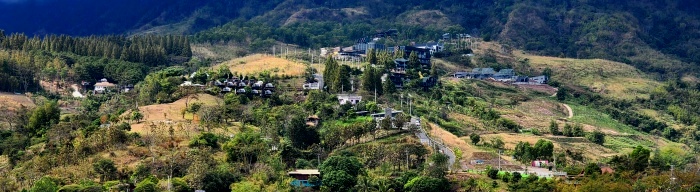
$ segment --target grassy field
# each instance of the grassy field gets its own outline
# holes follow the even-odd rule
[[[651,77],[638,70],[632,66],[622,63],[599,59],[578,59],[536,56],[523,54],[518,51],[514,51],[515,56],[528,59],[531,67],[540,70],[547,68],[554,70],[553,79],[565,82],[570,82],[577,85],[588,87],[593,91],[617,98],[630,99],[637,97],[648,98],[649,91],[661,84],[651,79]]]
[[[574,114],[573,118],[569,119],[571,121],[575,123],[587,124],[588,125],[605,130],[611,130],[616,133],[637,134],[640,132],[629,126],[619,122],[611,117],[607,114],[598,111],[589,107],[573,104],[568,104],[572,109]],[[608,134],[613,133],[612,131]],[[584,125],[584,129],[586,128]]]
[[[227,61],[221,64],[229,67],[232,72],[240,74],[248,75],[257,74],[263,72],[268,72],[272,75],[278,75],[299,76],[303,75],[306,66],[302,63],[292,61],[281,58],[275,57],[269,55],[257,54],[248,56]],[[320,68],[319,71],[323,71]]]

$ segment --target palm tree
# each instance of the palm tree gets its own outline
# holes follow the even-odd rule
[[[386,178],[381,178],[376,180],[377,191],[380,192],[394,192],[395,190],[388,185]]]
[[[370,181],[370,179],[365,176],[363,176],[358,178],[358,181],[355,187],[358,192],[367,192],[376,191],[376,190],[372,185]]]

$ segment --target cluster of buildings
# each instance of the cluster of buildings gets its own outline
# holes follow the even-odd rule
[[[532,84],[536,85],[541,84],[546,84],[549,79],[547,76],[534,76],[536,77],[520,76],[516,75],[513,69],[502,69],[497,72],[492,68],[475,68],[470,72],[458,72],[454,73],[453,77],[456,78],[474,79],[483,80],[489,79],[497,81],[510,83],[517,84]]]
[[[221,93],[225,94],[228,93],[233,92],[236,94],[243,94],[257,96],[265,97],[269,97],[273,95],[275,87],[272,83],[266,83],[262,81],[258,81],[254,79],[240,79],[236,77],[232,78],[226,79],[222,81],[218,80],[214,81],[213,84],[221,89]],[[251,88],[247,90],[246,88]]]

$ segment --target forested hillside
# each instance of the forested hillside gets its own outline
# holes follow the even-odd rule
[[[117,3],[93,1],[65,0],[46,1],[6,1],[0,8],[0,27],[13,32],[23,32],[31,34],[62,33],[77,35],[100,34],[118,34],[127,32],[184,33],[193,33],[239,19],[223,27],[209,30],[200,35],[201,39],[209,41],[230,40],[230,36],[219,36],[222,30],[226,33],[233,33],[237,30],[246,31],[246,26],[265,24],[255,32],[263,32],[261,40],[270,39],[312,47],[327,46],[323,42],[346,43],[380,30],[391,28],[403,28],[411,38],[433,32],[464,32],[496,40],[522,49],[540,54],[576,58],[603,58],[627,63],[649,72],[657,73],[662,77],[673,76],[693,70],[700,59],[700,40],[698,11],[700,3],[688,0],[674,1],[618,1],[608,0],[586,1],[563,0],[541,1],[484,0],[462,1],[447,0],[427,1],[378,2],[369,0],[351,1],[276,0],[255,2],[210,0],[200,1],[180,0],[176,2],[150,1],[121,1]],[[266,32],[284,25],[270,34]],[[432,37],[423,39],[436,39],[437,35]]]

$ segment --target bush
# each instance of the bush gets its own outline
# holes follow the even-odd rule
[[[514,172],[511,179],[511,182],[515,183],[519,182],[522,177],[522,175],[518,172]]]
[[[489,169],[487,173],[487,176],[492,179],[498,179],[498,170],[496,169]]]
[[[136,188],[133,190],[136,192],[155,192],[156,190],[156,184],[154,184],[151,180],[147,179],[146,179],[136,185]]]
[[[598,130],[597,130],[593,132],[592,132],[587,135],[587,139],[592,142],[601,145],[603,145],[605,141],[605,134],[602,132]]]

